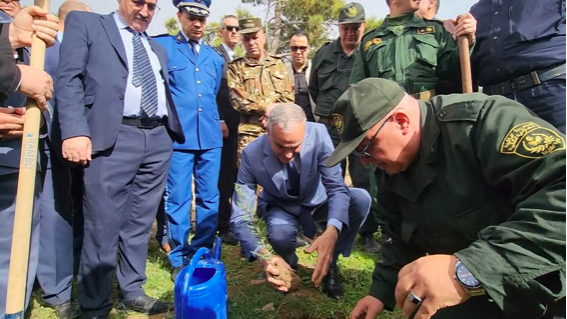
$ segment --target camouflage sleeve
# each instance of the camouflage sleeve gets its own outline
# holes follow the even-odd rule
[[[233,108],[240,112],[246,113],[250,113],[251,108],[250,105],[250,100],[247,99],[249,94],[245,92],[244,82],[238,67],[235,63],[229,63],[227,72],[228,84],[230,91],[229,96]]]
[[[355,55],[354,62],[349,81],[350,84],[358,82],[370,76],[367,70],[367,66],[364,60],[364,48],[363,41],[359,42],[359,47]]]
[[[566,188],[565,175],[566,164],[565,149],[565,136],[548,123],[535,116],[527,109],[515,102],[501,96],[487,100],[469,139],[475,150],[476,158],[487,181],[509,198],[515,210],[503,223],[485,228],[478,233],[478,239],[468,247],[455,254],[482,284],[487,293],[509,318],[541,318],[555,303],[565,297],[566,286],[565,275]],[[481,213],[485,207],[481,204],[476,210]],[[471,216],[479,216],[474,211]]]
[[[286,103],[293,103],[295,100],[294,80],[294,76],[288,72],[288,69],[283,61],[281,61],[281,65],[283,66],[285,72],[284,73],[285,75],[284,79],[285,83],[285,88],[280,97],[277,102]]]

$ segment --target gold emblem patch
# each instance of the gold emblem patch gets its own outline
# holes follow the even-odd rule
[[[542,127],[535,123],[531,122],[527,122],[518,125],[512,128],[507,134],[502,143],[500,152],[503,154],[514,154],[521,157],[528,158],[538,158],[552,153],[556,151],[565,149],[565,140],[560,134],[548,128]]]
[[[358,12],[357,11],[356,7],[352,6],[348,9],[347,8],[346,15],[351,18],[352,18],[356,16]]]
[[[434,26],[428,26],[426,27],[421,27],[417,29],[417,33],[420,34],[432,34],[436,31],[435,30]]]
[[[382,40],[379,38],[375,38],[370,41],[366,42],[364,48],[365,51],[368,51],[369,47],[373,45],[377,45],[382,44]]]
[[[335,125],[336,128],[339,134],[342,134],[344,130],[344,123],[342,115],[335,113],[334,115],[333,113],[333,118]]]

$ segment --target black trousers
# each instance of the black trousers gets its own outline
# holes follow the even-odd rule
[[[234,128],[229,128],[229,135],[224,141],[221,158],[221,164],[218,183],[219,195],[218,229],[221,232],[230,230],[230,226],[231,204],[230,200],[233,195],[237,173],[237,159],[238,137],[238,125]]]

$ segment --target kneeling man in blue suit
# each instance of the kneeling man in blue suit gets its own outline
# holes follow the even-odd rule
[[[334,149],[330,138],[324,125],[311,122],[307,123],[305,114],[301,107],[294,104],[277,104],[269,113],[267,124],[267,134],[260,137],[244,148],[232,202],[231,227],[241,244],[248,260],[252,261],[266,253],[265,247],[253,231],[251,225],[252,219],[251,212],[255,205],[257,184],[263,188],[258,198],[256,213],[266,222],[268,241],[278,256],[274,256],[271,260],[260,259],[265,270],[269,282],[278,290],[286,290],[274,277],[275,264],[284,261],[293,269],[297,269],[298,258],[295,253],[297,232],[300,225],[307,237],[314,238],[316,230],[315,223],[326,223],[326,229],[305,252],[317,251],[317,263],[312,279],[316,287],[323,281],[323,289],[331,298],[339,298],[343,293],[337,266],[338,255],[349,256],[358,230],[368,214],[371,204],[371,198],[364,189],[348,188],[343,181],[340,166],[326,167],[325,163]]]

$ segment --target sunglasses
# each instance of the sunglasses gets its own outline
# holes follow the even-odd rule
[[[388,121],[392,118],[391,114],[380,126],[369,141],[367,145],[360,151],[355,151],[357,150],[352,151],[352,154],[358,157],[363,157],[367,158],[374,159],[372,155],[368,153],[368,150],[370,146],[373,142],[378,134],[383,128]]]
[[[240,27],[238,26],[234,26],[229,25],[225,26],[225,29],[229,31],[230,32],[236,32],[240,31]]]
[[[297,52],[299,50],[300,52],[304,52],[306,51],[308,47],[306,46],[291,46],[290,48],[292,52]]]

